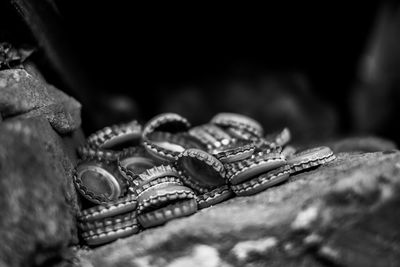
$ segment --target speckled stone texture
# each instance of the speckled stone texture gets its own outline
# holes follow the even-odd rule
[[[47,118],[54,129],[61,134],[65,134],[78,129],[81,124],[81,118],[80,114],[81,106],[79,102],[50,85],[30,74],[22,69],[14,69],[8,70],[0,71],[0,112],[3,119],[20,119],[34,117],[43,117]]]
[[[45,118],[30,120],[0,123],[0,203],[1,207],[0,226],[0,266],[52,266],[63,259],[64,255],[68,255],[68,246],[77,242],[77,233],[73,210],[77,208],[76,196],[70,180],[67,174],[73,163],[62,149],[63,142],[52,129]]]
[[[78,240],[75,215],[80,208],[77,195],[72,180],[72,173],[77,161],[76,149],[85,140],[80,127],[80,104],[57,89],[45,83],[43,79],[38,79],[23,70],[6,70],[0,72],[0,154],[0,204],[1,208],[0,225],[0,266],[68,266],[73,256],[71,246],[77,244]]]
[[[81,266],[167,266],[171,267],[190,266],[373,266],[400,266],[400,173],[400,152],[393,151],[371,153],[339,153],[336,160],[317,169],[294,176],[286,183],[272,188],[255,196],[236,198],[201,211],[189,217],[172,221],[163,226],[147,230],[137,235],[91,250],[82,250],[78,252]]]
[[[75,213],[80,209],[76,191],[73,182],[72,177],[75,166],[78,159],[76,150],[78,146],[84,142],[84,136],[81,130],[77,130],[68,134],[61,136],[55,132],[45,117],[40,116],[21,120],[14,120],[5,122],[4,127],[8,125],[20,125],[29,130],[29,134],[35,137],[36,142],[44,149],[44,154],[38,154],[38,157],[44,157],[47,161],[48,166],[58,174],[54,176],[62,187],[63,193],[68,205],[70,206]]]

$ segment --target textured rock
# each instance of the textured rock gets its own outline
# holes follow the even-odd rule
[[[72,179],[72,175],[78,159],[76,152],[77,147],[81,145],[84,141],[84,137],[81,130],[77,130],[67,135],[60,137],[53,129],[44,117],[36,117],[23,120],[7,121],[5,126],[10,125],[16,125],[29,130],[29,134],[34,137],[36,141],[44,150],[48,165],[58,174],[53,178],[58,180],[58,182],[62,187],[65,198],[67,203],[74,212],[78,211],[80,209],[77,195]]]
[[[65,134],[78,129],[81,124],[80,109],[77,109],[76,101],[71,101],[60,104],[53,104],[32,110],[26,113],[16,116],[11,119],[18,120],[28,118],[41,117],[46,117],[50,124],[57,132],[61,134]]]
[[[8,119],[17,117],[24,118],[43,116],[47,118],[54,129],[59,133],[64,134],[78,129],[81,123],[80,114],[81,105],[74,99],[68,96],[54,87],[45,83],[44,81],[40,80],[21,69],[8,70],[0,71],[0,112],[3,117]]]
[[[2,208],[0,220],[0,266],[52,266],[63,260],[68,253],[67,246],[76,241],[76,226],[72,206],[76,205],[76,197],[69,187],[71,177],[67,177],[72,167],[72,161],[64,150],[64,144],[62,140],[52,129],[45,118],[37,118],[21,121],[5,122],[0,125],[0,204]]]
[[[209,267],[218,267],[223,265],[227,267],[227,264],[222,262],[216,249],[210,246],[204,245],[198,245],[194,247],[189,255],[178,258],[169,263],[166,267],[184,267],[188,266]]]
[[[178,266],[184,262],[194,267],[197,259],[205,250],[223,266],[389,266],[400,266],[399,236],[400,208],[399,202],[400,196],[400,152],[378,152],[376,153],[343,153],[338,155],[338,159],[315,170],[293,176],[287,183],[272,188],[255,196],[236,198],[201,211],[189,217],[172,221],[163,226],[147,230],[141,233],[89,251],[82,251],[78,253],[83,266]],[[207,261],[206,252],[203,261]]]
[[[265,237],[267,238],[262,238],[257,240],[245,241],[237,243],[232,249],[231,251],[239,261],[245,261],[252,254],[265,254],[269,251],[268,250],[277,246],[277,239],[273,237]]]

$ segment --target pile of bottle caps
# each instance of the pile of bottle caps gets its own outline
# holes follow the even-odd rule
[[[263,127],[256,121],[246,116],[232,113],[219,113],[206,124],[192,127],[186,118],[174,113],[164,113],[155,117],[142,126],[136,121],[104,128],[88,137],[86,144],[78,150],[81,159],[74,175],[75,186],[86,202],[85,207],[78,216],[78,225],[83,239],[88,245],[95,246],[137,233],[143,229],[161,225],[173,219],[190,215],[197,211],[219,203],[236,196],[249,196],[260,192],[270,187],[287,181],[289,176],[318,166],[335,159],[333,152],[327,147],[319,147],[298,152],[288,144],[291,138],[290,130],[286,128],[279,132],[265,135]]]

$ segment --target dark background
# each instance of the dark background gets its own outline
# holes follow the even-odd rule
[[[47,0],[36,9],[33,15],[42,19],[43,23],[38,26],[40,34],[32,30],[32,23],[26,23],[26,14],[21,16],[14,7],[25,1],[6,2],[2,4],[1,30],[4,40],[19,44],[28,43],[38,47],[33,59],[44,74],[47,80],[80,100],[84,108],[84,128],[87,133],[109,124],[134,118],[145,121],[160,112],[172,111],[181,113],[195,124],[206,122],[215,112],[226,111],[240,112],[254,117],[262,122],[268,131],[288,125],[300,139],[326,138],[351,134],[377,134],[399,141],[395,118],[397,114],[396,102],[397,90],[397,73],[388,78],[396,81],[382,87],[380,82],[372,82],[363,75],[363,60],[377,39],[387,40],[379,36],[377,27],[383,20],[398,21],[397,5],[391,2],[341,3],[321,5],[247,6],[229,4],[223,7],[209,6],[161,6],[155,5],[145,6],[108,2]],[[373,119],[371,124],[369,118],[375,114],[372,109],[389,109],[386,113]],[[372,102],[382,90],[386,90],[382,101]],[[378,78],[388,80],[387,75]],[[391,68],[396,69],[396,62]]]

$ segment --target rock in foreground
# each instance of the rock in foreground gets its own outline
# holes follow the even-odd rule
[[[40,119],[8,122],[0,124],[0,202],[1,206],[0,229],[0,266],[50,266],[63,260],[63,256],[68,250],[68,246],[77,241],[74,209],[77,209],[77,201],[75,192],[70,181],[71,177],[67,175],[69,166],[73,167],[73,160],[69,157],[61,139],[52,129],[45,118]]]
[[[22,69],[12,69],[8,70],[0,71],[0,113],[4,119],[22,119],[34,117],[45,117],[56,131],[61,134],[65,134],[76,130],[80,127],[81,121],[80,113],[81,107],[79,102],[54,87],[35,77]]]
[[[76,149],[84,139],[80,126],[81,122],[80,113],[80,104],[74,99],[22,69],[0,70],[0,204],[2,209],[0,219],[0,266],[56,266],[67,263],[72,256],[69,246],[78,243],[75,213],[80,209],[76,192],[72,180],[72,174],[77,160]]]
[[[398,228],[400,221],[400,152],[378,152],[376,153],[347,153],[339,154],[337,160],[315,170],[294,176],[286,183],[251,197],[236,198],[199,212],[189,217],[172,221],[163,226],[147,230],[141,233],[92,250],[79,252],[81,266],[168,266],[172,267],[189,266],[383,266],[400,266],[400,232]]]

